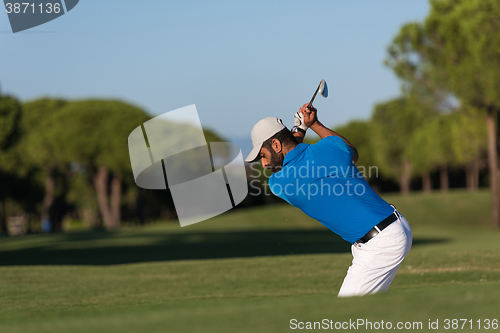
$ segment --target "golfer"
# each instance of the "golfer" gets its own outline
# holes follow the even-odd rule
[[[409,222],[394,208],[373,191],[354,164],[358,159],[357,150],[350,142],[339,134],[327,128],[318,121],[316,109],[305,104],[295,116],[295,125],[291,131],[286,128],[280,119],[271,117],[259,121],[254,127],[251,133],[253,148],[246,160],[248,162],[261,161],[263,167],[270,169],[273,173],[269,179],[269,186],[273,193],[301,210],[352,244],[351,248],[353,260],[337,296],[342,297],[354,296],[386,291],[393,280],[397,270],[410,249],[412,242],[412,234]],[[302,143],[308,127],[322,138],[315,144]]]

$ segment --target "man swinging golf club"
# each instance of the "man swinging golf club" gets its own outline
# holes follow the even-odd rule
[[[358,159],[357,149],[345,138],[321,124],[317,118],[317,110],[309,103],[303,105],[295,115],[295,125],[290,132],[278,118],[271,117],[263,119],[255,125],[251,133],[253,148],[245,161],[252,162],[260,159],[263,167],[270,169],[273,173],[269,179],[269,186],[273,193],[301,210],[352,244],[351,248],[353,259],[339,292],[338,297],[346,297],[386,291],[393,280],[397,270],[410,249],[412,242],[411,228],[406,219],[391,205],[386,202],[373,191],[354,164]],[[302,143],[308,127],[322,138],[315,144]]]

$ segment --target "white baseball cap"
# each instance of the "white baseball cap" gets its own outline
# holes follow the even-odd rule
[[[258,156],[261,149],[263,143],[277,133],[286,128],[283,124],[282,120],[278,118],[274,117],[269,117],[259,121],[253,128],[251,132],[251,136],[253,148],[245,160],[247,162],[252,162],[256,160]]]

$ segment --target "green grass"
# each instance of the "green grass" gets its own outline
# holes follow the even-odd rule
[[[472,319],[476,328],[478,319],[500,319],[500,231],[489,228],[489,196],[487,192],[470,193],[459,191],[442,194],[399,196],[386,196],[387,201],[394,203],[409,221],[413,228],[414,246],[399,271],[388,293],[343,299],[336,296],[351,260],[350,245],[291,206],[281,205],[232,211],[221,216],[189,227],[181,228],[176,224],[159,223],[142,228],[126,228],[114,233],[96,232],[78,232],[55,235],[31,235],[18,238],[0,237],[0,332],[266,332],[289,332],[292,318],[303,322],[329,319],[335,322],[361,319],[396,323],[400,321],[421,322],[426,332],[429,319],[439,320],[440,330],[445,332],[443,319]]]

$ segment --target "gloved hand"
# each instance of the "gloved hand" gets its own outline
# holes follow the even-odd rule
[[[300,112],[302,111],[298,111],[294,116],[294,126],[295,126],[305,131],[308,129],[308,125],[307,127],[304,123],[304,118],[302,113]]]

